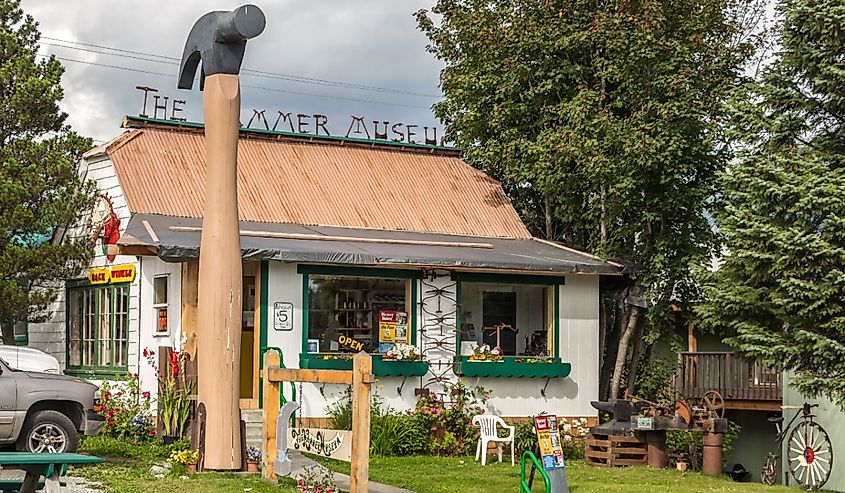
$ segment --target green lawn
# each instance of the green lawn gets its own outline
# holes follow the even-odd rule
[[[107,458],[107,463],[73,469],[71,474],[87,478],[102,484],[109,493],[244,493],[246,489],[253,493],[274,493],[295,491],[289,479],[281,488],[263,482],[258,475],[245,476],[236,474],[205,473],[192,475],[187,479],[180,479],[178,472],[162,479],[155,479],[148,474],[150,465],[167,457],[167,449],[160,446],[130,446],[115,440],[99,437],[82,443],[81,451]],[[518,491],[519,467],[495,463],[482,467],[470,458],[404,457],[400,458],[371,458],[370,480],[401,486],[419,493],[490,493]],[[683,474],[673,470],[654,470],[642,467],[605,469],[590,466],[575,460],[566,468],[572,493],[637,492],[657,493],[710,492],[761,492],[796,491],[783,488],[771,488],[758,484],[734,483],[726,479],[706,477],[696,473]],[[327,460],[326,465],[337,471],[348,473],[348,464]],[[539,478],[535,482],[534,492],[543,492]]]
[[[480,493],[518,491],[519,477],[519,462],[515,468],[508,463],[489,463],[484,468],[470,458],[422,457],[371,458],[370,480],[403,487],[419,493]],[[775,492],[796,491],[780,487],[768,487],[761,484],[735,483],[725,478],[713,478],[697,473],[681,473],[675,470],[656,470],[643,467],[619,468],[600,468],[588,465],[581,461],[574,461],[567,465],[567,476],[572,493],[646,493],[753,492]],[[333,461],[324,463],[334,470],[348,473],[348,464]],[[543,492],[542,479],[536,475],[533,492]]]

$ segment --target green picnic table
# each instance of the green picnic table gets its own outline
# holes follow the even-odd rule
[[[60,493],[59,477],[66,473],[68,465],[89,464],[104,462],[100,457],[74,453],[41,453],[19,452],[0,452],[0,465],[5,469],[20,469],[26,472],[25,478],[21,481],[0,481],[0,491],[18,491],[22,493],[35,493],[43,476],[44,484],[47,493]]]

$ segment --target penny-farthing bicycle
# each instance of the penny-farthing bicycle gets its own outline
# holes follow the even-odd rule
[[[790,421],[786,427],[782,427],[783,416],[768,419],[775,424],[777,430],[776,447],[775,451],[769,453],[761,473],[761,481],[768,485],[772,485],[776,482],[777,468],[784,439],[788,436],[786,443],[786,465],[791,475],[799,485],[807,490],[816,490],[822,487],[829,479],[833,465],[833,449],[829,436],[822,426],[815,422],[812,409],[818,406],[805,403]],[[800,417],[800,421],[793,429],[792,424]]]

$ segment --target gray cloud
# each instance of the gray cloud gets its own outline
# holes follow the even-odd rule
[[[249,42],[243,68],[247,69],[423,93],[431,96],[395,94],[261,77],[242,73],[243,123],[249,120],[253,108],[264,109],[272,126],[277,111],[327,114],[332,134],[344,134],[352,115],[365,116],[370,123],[373,119],[440,127],[429,108],[440,93],[437,82],[442,64],[424,50],[427,40],[416,28],[413,12],[428,7],[432,0],[360,0],[288,0],[257,2],[267,15],[267,28],[261,36]],[[40,23],[42,36],[179,58],[186,36],[194,21],[209,10],[228,10],[247,2],[223,0],[214,4],[202,1],[147,1],[143,2],[79,0],[58,3],[54,0],[22,0],[23,9]],[[121,117],[140,113],[143,95],[135,85],[157,87],[160,95],[187,100],[184,114],[190,121],[201,121],[201,92],[176,90],[177,65],[106,55],[46,45],[55,41],[45,40],[41,51],[65,58],[169,75],[153,75],[63,60],[66,71],[63,81],[66,96],[60,107],[69,114],[69,123],[80,133],[103,141],[118,135]]]

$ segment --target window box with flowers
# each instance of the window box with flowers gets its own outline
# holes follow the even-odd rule
[[[385,354],[373,360],[373,373],[379,376],[424,376],[428,371],[428,363],[422,360],[422,356],[416,346],[410,344],[398,343],[390,348]]]
[[[454,370],[457,375],[468,377],[494,377],[517,378],[563,378],[569,376],[571,369],[571,363],[562,362],[559,358],[520,356],[516,357],[506,356],[494,363],[484,360],[473,360],[471,356],[455,356]]]
[[[372,356],[373,373],[377,376],[424,376],[428,371],[428,363],[419,359],[399,359],[386,355],[376,354]],[[311,353],[307,354],[300,354],[300,368],[307,369],[317,369],[352,370],[353,354],[347,353]]]

